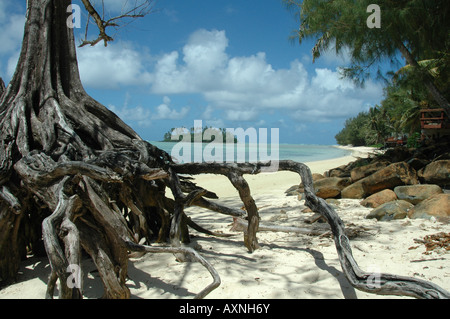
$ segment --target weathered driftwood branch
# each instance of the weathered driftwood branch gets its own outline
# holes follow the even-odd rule
[[[209,272],[213,278],[213,282],[206,287],[195,296],[195,299],[199,299],[203,298],[220,285],[221,281],[220,276],[212,265],[204,258],[197,252],[193,249],[188,247],[155,247],[151,246],[141,245],[131,242],[126,242],[127,248],[131,251],[143,252],[158,253],[186,254],[190,256],[193,260],[197,261],[205,267]]]
[[[226,176],[234,187],[236,188],[243,203],[246,211],[249,222],[246,233],[244,231],[244,244],[251,253],[259,247],[257,240],[256,234],[259,222],[259,214],[254,200],[251,194],[249,186],[245,179],[243,177],[244,174],[254,174],[260,172],[260,168],[265,165],[258,163],[257,165],[246,163],[239,164],[235,163],[231,164],[213,163],[184,163],[186,164],[173,165],[173,170],[179,174],[201,174],[205,173],[214,174],[220,174]],[[234,217],[235,215],[233,211],[228,210]]]
[[[331,228],[342,269],[347,278],[353,287],[362,291],[383,295],[391,295],[410,296],[418,298],[450,298],[450,293],[444,289],[430,282],[414,278],[381,273],[369,273],[361,270],[353,257],[349,240],[345,232],[345,225],[333,208],[326,203],[326,201],[316,196],[314,190],[312,176],[310,169],[305,164],[289,161],[279,161],[279,170],[291,171],[299,174],[304,185],[306,198],[305,204],[314,211],[322,215],[327,221]],[[265,164],[259,164],[255,165],[246,163],[240,164],[225,164],[215,163],[206,165],[199,163],[188,163],[175,166],[175,170],[180,173],[186,173],[191,172],[191,174],[207,173],[228,175],[230,171],[234,171],[242,177],[243,174],[256,174],[260,173],[260,168]],[[252,231],[252,236],[256,235],[257,227],[250,230],[250,224],[247,232]],[[241,186],[237,183],[233,183],[237,188]],[[258,216],[257,211],[253,216]],[[250,196],[249,192],[246,196]]]
[[[418,298],[450,298],[450,293],[438,286],[430,282],[414,278],[381,273],[376,274],[365,272],[361,270],[353,257],[349,240],[345,233],[345,227],[343,222],[333,208],[326,203],[326,201],[316,196],[314,190],[312,176],[310,170],[306,165],[289,161],[280,161],[280,169],[296,172],[301,176],[304,185],[306,198],[305,204],[314,211],[319,213],[325,217],[331,228],[342,269],[352,286],[360,290],[381,295],[391,295],[410,296]]]
[[[2,78],[0,76],[0,101],[3,95],[6,90],[5,84]]]

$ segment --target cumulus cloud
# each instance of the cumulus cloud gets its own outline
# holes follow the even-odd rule
[[[171,101],[166,95],[163,99],[163,103],[156,107],[156,112],[152,115],[152,119],[159,120],[167,120],[165,119],[174,120],[178,120],[182,119],[187,115],[189,111],[189,107],[182,107],[180,111],[175,110],[170,107]]]
[[[80,71],[84,84],[96,88],[115,88],[125,85],[150,86],[150,93],[163,95],[180,94],[202,94],[209,106],[205,115],[212,114],[213,110],[221,111],[225,119],[236,121],[255,121],[261,112],[279,110],[292,113],[294,117],[305,113],[311,121],[331,119],[337,117],[347,117],[357,113],[370,101],[378,98],[382,93],[382,87],[368,81],[364,89],[355,86],[351,81],[342,79],[338,71],[327,68],[316,68],[313,73],[307,71],[303,63],[298,60],[293,60],[288,68],[274,68],[267,59],[266,54],[261,52],[246,56],[228,56],[227,51],[229,41],[224,30],[208,30],[200,29],[190,35],[185,45],[178,51],[173,51],[157,56],[151,56],[130,46],[112,44],[108,47],[98,46],[78,51]],[[165,119],[178,119],[184,117],[188,111],[187,107],[178,111],[164,102],[156,108],[154,117]]]
[[[108,108],[124,121],[127,122],[136,122],[140,126],[148,127],[151,123],[150,118],[151,120],[151,113],[148,109],[143,107],[139,105],[135,107],[129,107],[126,105],[119,107],[109,104]]]
[[[124,104],[120,107],[111,104],[107,107],[124,121],[130,123],[128,122],[133,122],[137,123],[141,127],[147,127],[151,125],[151,111],[147,108],[140,105],[134,107],[130,107],[129,104],[130,96],[127,91]]]
[[[165,54],[159,58],[152,74],[151,87],[151,92],[161,94],[198,93],[202,94],[209,104],[210,108],[222,109],[228,120],[248,121],[257,119],[259,111],[283,109],[290,110],[295,114],[308,114],[312,121],[319,117],[323,119],[331,119],[337,116],[344,117],[352,114],[369,100],[378,97],[381,93],[381,87],[369,81],[365,89],[358,88],[350,81],[341,79],[338,71],[325,68],[319,68],[315,70],[315,74],[309,74],[302,63],[298,60],[292,61],[290,67],[285,69],[275,69],[267,60],[265,53],[261,52],[249,56],[229,57],[226,52],[228,40],[224,31],[214,30],[210,31],[201,29],[192,34],[181,52],[175,51]]]
[[[24,27],[25,23],[25,14],[12,14],[4,17],[4,19],[1,19],[0,26],[2,32],[0,32],[0,42],[1,44],[0,49],[0,53],[4,54],[13,52],[19,50],[23,36]]]
[[[119,44],[110,44],[106,47],[102,45],[97,45],[93,47],[89,46],[78,48],[77,55],[81,79],[84,84],[90,87],[100,89],[113,89],[118,88],[124,85],[138,85],[149,84],[151,80],[151,75],[147,70],[145,62],[148,57],[143,53],[136,50],[127,43],[120,42]]]
[[[163,103],[155,107],[149,106],[144,106],[140,105],[132,107],[129,106],[129,95],[127,92],[125,101],[123,106],[119,107],[114,105],[108,105],[108,108],[112,111],[124,121],[128,123],[132,122],[136,123],[141,127],[147,127],[151,126],[153,120],[179,120],[185,118],[189,111],[189,107],[182,107],[180,111],[178,111],[173,107],[171,106],[171,102],[170,97],[164,96]]]
[[[25,22],[25,8],[21,6],[21,4],[17,2],[9,0],[1,0],[0,3],[0,60],[0,76],[3,76],[7,82],[12,76],[16,67],[20,51],[22,41]]]
[[[224,30],[208,30],[200,29],[190,35],[185,45],[180,49],[157,56],[152,56],[129,45],[112,44],[108,47],[98,46],[78,51],[80,70],[83,83],[94,88],[115,88],[125,85],[137,85],[149,88],[150,93],[166,96],[177,94],[200,94],[205,99],[208,106],[204,112],[205,118],[215,122],[220,114],[222,119],[233,121],[257,121],[261,119],[260,115],[269,112],[282,112],[294,119],[299,119],[313,122],[353,116],[382,95],[382,86],[368,80],[364,88],[357,87],[349,80],[341,79],[338,70],[323,67],[308,71],[300,60],[293,60],[287,68],[276,68],[271,65],[263,51],[245,56],[230,56],[227,52],[229,41]],[[189,107],[177,108],[170,105],[169,97],[152,111],[152,119],[181,119],[188,115]]]

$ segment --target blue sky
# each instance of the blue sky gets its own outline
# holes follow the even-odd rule
[[[105,48],[101,42],[94,47],[86,46],[77,50],[81,78],[87,92],[118,115],[145,139],[150,141],[161,140],[165,132],[176,127],[192,127],[195,120],[202,120],[204,125],[229,128],[279,128],[280,142],[296,144],[336,144],[334,137],[342,128],[345,120],[380,102],[383,97],[383,83],[368,80],[364,88],[358,88],[349,81],[340,79],[337,68],[348,63],[347,55],[337,56],[331,51],[312,63],[311,52],[314,43],[309,41],[299,44],[288,40],[290,35],[298,26],[292,14],[285,8],[280,0],[159,0],[154,2],[154,12],[117,31],[111,29],[109,34],[116,39]],[[0,0],[0,76],[8,83],[16,65],[23,33],[25,1]],[[124,0],[105,0],[107,11],[114,16],[121,12]],[[83,11],[80,29],[74,29],[78,42],[83,35],[87,18]],[[80,0],[74,0],[74,4],[81,4]]]

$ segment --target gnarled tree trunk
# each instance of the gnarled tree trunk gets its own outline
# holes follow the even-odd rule
[[[165,241],[171,233],[173,243],[179,242],[183,211],[181,184],[176,176],[163,180],[170,175],[170,157],[162,151],[145,142],[113,113],[86,94],[80,81],[74,43],[73,30],[66,26],[67,12],[71,0],[29,0],[22,50],[15,73],[6,90],[1,89],[0,114],[0,276],[3,284],[15,278],[21,258],[29,251],[37,252],[38,248],[44,246],[50,261],[52,272],[47,296],[52,296],[56,280],[60,280],[60,297],[78,297],[82,294],[78,287],[71,289],[65,284],[70,278],[69,265],[80,265],[82,248],[91,255],[98,268],[104,284],[106,297],[125,298],[130,295],[125,283],[128,258],[127,242],[135,242],[141,239]],[[163,195],[167,184],[176,195],[174,202]]]

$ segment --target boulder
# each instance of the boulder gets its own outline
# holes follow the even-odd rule
[[[325,176],[328,177],[337,177],[341,178],[350,177],[350,173],[347,169],[346,165],[342,165],[342,166],[332,169],[325,173]]]
[[[376,172],[377,171],[386,167],[390,164],[390,162],[383,160],[381,161],[377,161],[373,163],[364,166],[358,167],[355,168],[351,170],[350,175],[353,182],[355,182]]]
[[[385,189],[372,195],[368,197],[360,203],[362,205],[366,207],[373,208],[375,208],[385,203],[397,200],[397,196],[395,192],[389,189]]]
[[[313,181],[315,181],[325,178],[325,176],[321,174],[317,173],[312,173],[312,177]]]
[[[285,191],[286,196],[296,196],[300,195],[305,192],[304,191],[303,183],[300,183],[300,185],[294,185]],[[317,181],[318,180],[326,178],[321,174],[315,173],[313,173],[312,176],[313,182]]]
[[[366,196],[366,192],[365,191],[364,186],[361,182],[362,180],[359,181],[354,183],[345,188],[341,191],[341,197],[344,198],[361,199],[365,197]]]
[[[440,186],[432,184],[420,184],[418,185],[412,185],[398,186],[394,188],[394,191],[398,198],[398,199],[405,200],[415,205],[428,198],[434,195],[444,193]]]
[[[299,186],[300,185],[294,185],[285,191],[286,196],[296,196],[303,192],[303,188],[302,191]]]
[[[317,196],[323,198],[323,199],[332,198],[336,197],[340,195],[342,189],[343,189],[350,184],[350,179],[348,178],[329,177],[327,178],[319,179],[314,182],[314,186],[315,190]]]
[[[406,217],[408,213],[414,206],[414,205],[406,201],[402,200],[396,200],[389,202],[385,203],[379,206],[370,212],[366,217],[367,219],[374,218],[380,221],[389,221],[395,219],[402,219]]]
[[[430,184],[436,184],[443,187],[450,185],[450,160],[439,160],[430,163],[424,168],[420,170],[418,174],[420,179],[425,183]]]
[[[371,195],[385,189],[392,189],[397,186],[404,185],[413,185],[419,183],[416,172],[411,166],[404,162],[399,162],[390,165],[350,185],[341,191],[342,198],[353,198],[360,199]]]
[[[414,218],[421,218],[428,219],[432,217],[439,217],[450,218],[450,194],[436,194],[429,198],[424,200],[418,204],[412,209],[408,213],[408,217],[413,219]]]

